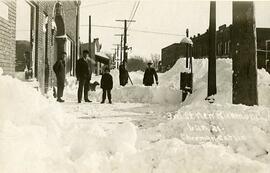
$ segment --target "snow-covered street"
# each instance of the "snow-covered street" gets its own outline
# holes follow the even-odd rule
[[[99,103],[90,103],[92,104],[87,103],[78,105],[77,103],[71,102],[67,102],[61,105],[67,114],[70,114],[70,116],[75,116],[79,122],[84,123],[93,122],[97,122],[105,128],[108,128],[108,126],[117,126],[118,124],[122,124],[126,122],[130,122],[134,124],[140,128],[146,128],[155,126],[167,120],[166,114],[169,112],[173,112],[177,110],[177,106],[163,106],[155,104],[151,104],[131,103],[127,104],[121,103],[116,103],[112,105],[106,104],[102,105]]]
[[[181,92],[179,88],[179,72],[184,70],[184,61],[180,59],[171,70],[163,74],[159,74],[160,80],[160,86],[144,87],[141,83],[143,72],[135,72],[129,73],[135,85],[130,85],[123,87],[118,87],[118,71],[111,71],[114,78],[114,88],[112,92],[113,104],[100,104],[101,98],[101,90],[98,86],[97,91],[89,93],[92,103],[77,103],[77,86],[75,77],[69,77],[64,92],[65,103],[56,102],[50,90],[47,99],[29,84],[7,76],[0,75],[0,89],[1,93],[0,102],[1,107],[0,136],[0,168],[2,173],[27,173],[31,172],[62,173],[82,173],[86,172],[101,173],[109,172],[118,173],[125,172],[134,173],[141,172],[150,173],[173,172],[206,173],[222,172],[253,173],[268,173],[270,168],[270,158],[268,153],[270,149],[270,125],[269,121],[270,113],[269,87],[270,77],[264,70],[258,70],[259,106],[250,107],[231,104],[231,60],[217,60],[218,71],[217,80],[218,93],[215,98],[216,102],[212,104],[205,101],[207,80],[207,60],[202,59],[194,61],[194,93],[187,98],[185,102],[181,104]],[[99,81],[101,77],[95,76],[93,81]],[[13,87],[16,92],[11,92],[10,87]]]

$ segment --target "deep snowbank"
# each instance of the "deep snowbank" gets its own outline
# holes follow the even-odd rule
[[[232,103],[232,59],[218,59],[216,63],[217,67],[216,66],[217,82],[217,93],[215,97],[216,103],[224,104],[225,103]],[[193,62],[193,94],[189,95],[184,104],[187,105],[193,103],[203,102],[207,95],[208,66],[208,59],[194,59]],[[258,93],[259,105],[270,106],[270,75],[263,69],[258,69],[257,74],[258,72]],[[179,73],[185,71],[186,71],[185,64],[185,59],[179,59],[171,70],[160,76],[162,79],[169,82],[169,86],[173,86],[175,88],[179,88],[180,82]]]
[[[216,146],[212,144],[196,145],[189,145],[184,143],[178,139],[163,139],[155,141],[142,140],[138,142],[137,133],[137,129],[132,123],[125,123],[108,132],[95,123],[90,124],[78,123],[73,115],[63,112],[60,104],[47,100],[34,89],[28,86],[24,83],[8,76],[0,76],[0,103],[1,107],[0,114],[1,119],[0,130],[0,170],[4,173],[27,173],[31,172],[40,173],[77,173],[86,172],[103,173],[107,172],[122,173],[143,172],[147,173],[152,172],[187,172],[196,173],[227,172],[250,173],[256,172],[261,173],[267,173],[269,169],[267,165],[233,153],[231,149],[221,146]]]
[[[227,146],[231,148],[234,153],[239,153],[249,158],[270,164],[270,158],[269,154],[270,148],[270,81],[270,75],[263,69],[258,71],[258,92],[259,106],[248,107],[243,105],[232,105],[232,61],[228,59],[221,59],[217,60],[217,95],[214,96],[215,100],[215,104],[210,104],[204,100],[207,94],[207,60],[201,59],[203,60],[194,60],[194,86],[193,94],[189,95],[178,111],[167,115],[172,120],[151,129],[147,129],[142,133],[157,134],[149,137],[153,139],[151,140],[178,138],[188,143],[195,144],[200,144],[210,142],[214,144]],[[176,79],[174,80],[169,80],[170,85],[174,87],[177,77],[176,73],[179,71],[184,71],[185,60],[179,60],[173,68],[162,76],[168,79]]]
[[[159,86],[154,85],[151,87],[142,86],[143,72],[131,72],[130,76],[134,84],[135,85],[131,85],[130,82],[124,87],[119,86],[119,75],[118,70],[112,70],[111,74],[112,74],[114,81],[114,89],[112,90],[113,100],[115,102],[147,103],[172,104],[180,104],[182,95],[180,88],[180,73],[189,70],[185,68],[185,59],[179,59],[171,69],[165,73],[159,73]],[[216,103],[224,104],[225,103],[232,103],[232,63],[231,59],[217,59],[217,94],[215,97]],[[196,102],[203,102],[207,94],[208,64],[207,59],[195,59],[193,62],[193,94],[188,96],[184,104],[187,105]],[[259,105],[270,106],[270,86],[269,88],[270,80],[270,75],[263,69],[258,71],[258,83]],[[68,85],[65,94],[71,95],[77,92],[76,78],[70,77],[68,79]],[[99,102],[101,99],[101,89],[97,86],[97,92],[90,92],[90,94],[92,99]],[[100,82],[101,76],[93,76],[92,82],[96,81]]]
[[[112,91],[113,99],[114,102],[146,103],[169,104],[180,104],[182,99],[182,93],[180,90],[180,72],[186,71],[185,66],[185,61],[180,58],[172,69],[165,73],[159,73],[159,84],[158,86],[154,84],[152,87],[146,87],[142,85],[143,77],[144,73],[140,71],[136,72],[130,72],[129,74],[132,81],[134,85],[131,85],[130,81],[125,87],[121,87],[119,83],[119,73],[117,69],[111,71],[111,75],[113,76],[114,83],[114,87]],[[207,66],[208,64],[206,60],[194,60],[194,86],[199,81],[204,80],[205,76],[207,72]],[[77,92],[77,86],[75,77],[68,77],[68,85],[66,88],[66,94],[71,95]],[[96,92],[90,92],[91,99],[97,101],[101,101],[101,90],[98,86]],[[91,82],[97,81],[100,82],[101,76],[93,76]]]
[[[59,140],[66,126],[67,119],[63,115],[63,111],[54,103],[50,103],[37,91],[26,84],[9,76],[4,76],[0,75],[0,106],[1,104],[0,117],[0,166],[1,172],[9,173],[26,172],[42,172],[47,170],[47,172],[68,171],[70,164],[65,157],[63,153],[64,149]]]
[[[170,80],[170,78],[165,80],[160,80],[160,86],[153,85],[152,87],[146,87],[142,85],[143,76],[143,72],[130,72],[130,76],[134,85],[131,85],[130,81],[125,87],[120,86],[119,81],[119,75],[118,70],[114,70],[110,73],[113,77],[114,83],[114,87],[112,93],[113,102],[118,102],[141,103],[174,104],[181,104],[181,92],[178,88],[166,85],[167,80]],[[77,92],[78,86],[75,77],[70,77],[66,79],[68,80],[67,84],[64,95],[69,96],[75,95],[73,94]],[[102,91],[98,85],[96,92],[90,92],[90,98],[95,101],[100,102],[101,100]],[[93,76],[92,82],[96,81],[100,83],[101,76]]]

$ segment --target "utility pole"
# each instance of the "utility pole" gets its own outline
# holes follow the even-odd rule
[[[112,45],[116,46],[115,51],[115,61],[114,59],[115,63],[116,64],[118,64],[119,59],[119,50],[120,44],[114,44]],[[118,65],[115,65],[117,66],[118,69]]]
[[[210,1],[210,18],[208,34],[209,38],[209,42],[208,65],[208,90],[207,95],[208,97],[216,94],[217,93],[216,80],[216,2],[214,1]]]
[[[233,71],[233,98],[232,100],[233,104],[244,104],[249,106],[258,105],[257,79],[257,57],[256,34],[256,29],[254,11],[254,2],[250,1],[240,2],[242,1],[233,1],[233,12],[232,39],[232,49]]]
[[[91,47],[91,14],[89,17],[89,39],[88,44],[89,56],[91,57],[92,54],[91,49],[92,45]]]
[[[112,58],[113,63],[116,63],[116,60],[115,62],[117,55],[117,48],[112,48],[113,51],[114,49],[113,60]]]
[[[188,64],[189,52],[189,44],[186,44],[186,68],[188,68]],[[190,30],[186,29],[186,36],[188,39],[189,35],[189,31]]]
[[[135,22],[135,20],[115,20],[119,22],[124,22],[124,46],[123,44],[124,51],[124,55],[123,53],[124,57],[123,56],[124,59],[123,61],[125,65],[127,62],[128,57],[127,56],[127,48],[128,50],[127,43],[127,22]]]
[[[115,36],[120,36],[120,63],[123,62],[123,36],[125,35],[121,34],[115,34]],[[127,36],[129,36],[128,33]]]
[[[118,57],[119,53],[119,50],[120,44],[114,44],[112,45],[116,46],[116,54]]]

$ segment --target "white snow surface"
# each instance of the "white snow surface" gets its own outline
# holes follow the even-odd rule
[[[114,78],[113,105],[106,104],[102,105],[98,104],[101,98],[101,91],[98,87],[96,92],[90,92],[90,98],[95,102],[90,104],[84,103],[76,104],[77,87],[75,78],[69,76],[64,93],[65,103],[61,104],[50,98],[45,98],[34,88],[26,82],[20,81],[9,76],[0,75],[0,169],[2,173],[83,173],[87,172],[100,173],[135,173],[139,172],[144,173],[160,172],[179,173],[226,173],[230,172],[241,173],[268,173],[270,168],[270,161],[268,151],[270,151],[270,125],[269,121],[270,113],[270,75],[264,70],[258,70],[258,86],[260,106],[249,107],[242,105],[231,105],[232,95],[231,83],[232,77],[231,60],[217,60],[217,81],[218,93],[215,97],[215,103],[211,104],[205,101],[207,82],[207,60],[194,60],[194,92],[181,105],[181,91],[179,91],[179,77],[181,71],[185,71],[185,60],[179,60],[171,70],[163,74],[159,74],[160,86],[146,87],[142,86],[142,80],[143,72],[130,72],[134,85],[129,84],[125,87],[119,87],[118,80],[118,72],[115,70],[111,72]],[[239,139],[219,140],[225,135],[239,137]],[[100,76],[95,76],[92,81],[100,81]],[[194,137],[212,137],[190,140]]]

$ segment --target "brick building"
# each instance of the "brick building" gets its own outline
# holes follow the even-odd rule
[[[217,32],[217,37],[216,45],[217,43],[217,48],[216,52],[217,58],[231,58],[231,35],[232,25],[231,25],[227,27],[226,25],[221,25],[223,26],[220,26]],[[258,68],[265,68],[266,66],[266,44],[267,40],[270,40],[270,28],[256,28],[257,44],[257,64]],[[192,37],[191,39],[193,40],[194,45],[193,50],[193,54],[194,58],[206,58],[208,55],[208,32],[204,33],[204,34]],[[268,51],[270,48],[269,46]]]
[[[8,74],[12,75],[15,71],[15,56],[16,42],[15,38],[16,34],[15,29],[16,31],[16,1],[14,0],[2,0],[4,1],[0,1],[0,68],[2,68],[4,72],[4,74]]]
[[[30,49],[32,69],[35,77],[39,82],[42,93],[46,93],[49,87],[55,85],[55,75],[52,68],[53,65],[61,54],[64,50],[67,54],[66,65],[66,73],[70,75],[74,75],[75,73],[76,60],[79,55],[79,16],[80,0],[60,1],[54,1],[34,0],[30,1],[26,1],[30,8],[30,34]]]
[[[232,25],[231,25],[227,27],[226,25],[221,25],[223,26],[220,26],[217,32],[216,38],[216,42],[217,52],[216,51],[217,58],[231,58],[231,35]],[[270,33],[270,28],[258,28],[256,29],[257,41],[257,62],[258,68],[265,68],[266,66],[266,44],[267,40],[270,40]],[[203,34],[199,34],[196,36],[191,37],[191,38],[193,42],[192,54],[194,58],[207,58],[208,56],[208,33],[207,31]],[[177,45],[178,44],[177,49],[173,48],[174,46],[171,45],[167,47],[162,49],[162,67],[167,67],[168,65],[173,66],[180,56],[178,55],[185,55],[185,46],[179,47],[179,43],[172,44]],[[270,50],[270,41],[269,42],[268,50]],[[165,52],[163,49],[167,49]]]
[[[175,43],[173,44],[168,46],[162,49],[161,54],[162,54],[161,59],[162,68],[164,68],[160,71],[162,71],[166,70],[172,67],[176,62],[179,58],[184,57],[185,57],[186,52],[185,51],[186,49],[185,44],[181,43]]]
[[[270,49],[269,44],[268,46],[270,39],[270,28],[258,28],[256,29],[257,37],[257,62],[258,68],[266,68],[266,60],[269,59],[269,52],[267,56],[266,51],[269,51]]]

